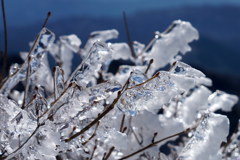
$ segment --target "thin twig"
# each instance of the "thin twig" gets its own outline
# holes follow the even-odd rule
[[[103,159],[103,160],[107,160],[108,159],[115,148],[114,146],[112,147],[111,147],[109,151]]]
[[[36,46],[38,41],[39,41],[40,34],[42,30],[46,25],[50,16],[51,16],[51,12],[48,12],[47,16],[42,26],[41,30],[37,35],[31,48],[29,53],[28,54],[28,63],[26,75],[26,83],[24,95],[22,107],[23,110],[25,107],[26,99],[29,87],[29,82],[28,78],[29,80],[30,68],[30,64],[31,58],[30,56],[33,51],[34,50]]]
[[[160,140],[156,141],[155,142],[148,145],[130,154],[119,159],[120,160],[126,159],[131,157],[139,153],[152,147],[153,147],[159,143],[164,141],[166,140],[182,134],[185,134],[192,130],[192,129],[189,128],[183,131],[167,137]]]
[[[123,132],[124,124],[125,118],[125,114],[123,114],[120,127],[120,132]]]
[[[140,86],[141,86],[154,79],[158,77],[160,73],[161,72],[157,72],[154,76],[143,82],[131,87],[127,88],[127,90],[130,89]]]
[[[113,109],[116,103],[117,103],[121,96],[121,94],[118,94],[118,97],[115,99],[114,99],[113,103],[108,106],[100,115],[87,125],[80,131],[69,137],[70,138],[65,139],[65,142],[68,142],[82,134],[92,127],[94,125],[106,115]]]
[[[8,40],[7,27],[6,18],[5,9],[4,0],[1,1],[2,9],[3,22],[4,32],[4,51],[3,62],[2,75],[2,79],[5,75],[5,73],[7,65],[8,49]]]
[[[95,145],[93,149],[92,153],[89,160],[92,160],[96,149],[97,147],[97,141],[96,139]]]
[[[149,62],[149,63],[145,71],[145,74],[147,74],[150,68],[154,61],[152,58]]]
[[[24,143],[21,144],[20,147],[19,147],[14,151],[10,154],[4,157],[0,157],[0,160],[5,159],[10,156],[16,153],[30,140],[37,132],[39,128],[43,125],[45,124],[43,122],[42,124],[38,124],[38,125],[32,133],[24,142]]]
[[[121,96],[127,88],[127,87],[129,83],[129,77],[128,79],[125,83],[121,91],[118,92],[118,95],[109,106],[107,106],[105,110],[100,114],[99,114],[97,118],[96,118],[82,129],[82,130],[76,133],[63,141],[68,142],[77,137],[85,132],[93,126],[106,115],[112,110],[120,98]]]
[[[136,55],[133,47],[133,43],[131,39],[131,36],[129,31],[127,19],[126,14],[127,13],[123,12],[123,17],[125,30],[126,34],[129,47],[133,58],[136,58]]]
[[[96,127],[93,133],[89,139],[82,143],[82,145],[86,145],[95,135],[96,137],[96,132],[100,123],[100,121],[98,121],[96,125]]]

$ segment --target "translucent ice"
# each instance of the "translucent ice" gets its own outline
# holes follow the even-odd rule
[[[49,47],[53,42],[55,38],[55,35],[49,30],[45,28],[43,28],[39,34],[39,35],[29,55],[30,58],[27,58],[20,68],[13,74],[10,76],[8,78],[1,87],[0,89],[0,93],[7,95],[14,86],[18,83],[26,78],[26,74],[28,66],[30,67],[30,71],[29,75],[31,78],[31,75],[35,73],[39,68],[41,65],[44,54],[47,52]]]
[[[180,154],[178,158],[178,160],[190,160],[188,159],[197,160],[204,160],[202,159],[211,160],[218,160],[222,157],[221,156],[218,152],[219,149],[222,142],[225,141],[228,134],[229,128],[229,121],[227,117],[222,115],[211,113],[204,113],[203,118],[200,123],[193,135],[193,136],[188,142]]]
[[[74,34],[70,34],[72,35],[64,36],[60,36],[59,38],[60,40],[63,44],[74,52],[78,52],[80,48],[79,48],[81,44],[81,40]]]
[[[111,51],[108,46],[107,44],[98,41],[94,43],[88,55],[85,59],[77,68],[73,73],[70,78],[69,80],[71,81],[75,81],[79,86],[84,86],[91,85],[95,84],[95,77],[98,77],[98,72],[101,68],[102,67],[104,62],[111,57]]]
[[[157,39],[155,43],[153,45],[151,50],[147,53],[146,54],[147,59],[154,59],[153,69],[155,70],[166,65],[175,61],[175,57],[179,52],[183,54],[191,50],[190,45],[189,47],[188,43],[198,39],[198,33],[196,29],[188,22],[178,20],[173,22],[173,27],[169,32],[161,34],[160,35],[155,37]]]
[[[217,91],[213,93],[213,94],[209,96],[208,101],[208,102],[210,106],[210,110],[215,111],[219,109],[223,110],[223,111],[227,112],[231,111],[233,106],[238,102],[238,97],[234,95],[228,94],[222,91],[217,90]]]

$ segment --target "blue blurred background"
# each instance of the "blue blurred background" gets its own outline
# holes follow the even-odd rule
[[[116,28],[120,33],[118,41],[126,41],[126,39],[122,17],[122,13],[124,10],[127,14],[130,31],[133,40],[146,43],[152,38],[154,31],[164,31],[170,25],[173,20],[180,19],[190,21],[194,27],[198,29],[200,36],[200,40],[191,43],[192,48],[192,52],[187,54],[183,60],[193,66],[201,70],[209,77],[213,79],[213,86],[211,89],[219,89],[240,96],[240,69],[239,65],[240,53],[240,0],[5,0],[9,40],[9,44],[10,62],[19,62],[18,55],[19,51],[29,51],[28,42],[33,41],[36,35],[39,31],[48,11],[52,11],[52,15],[47,26],[58,36],[75,33],[84,42],[87,40],[89,33],[96,30],[100,30]],[[231,118],[235,119],[239,118],[240,109],[239,104],[234,109]],[[2,22],[1,20],[0,31],[0,49],[3,49],[3,37]]]

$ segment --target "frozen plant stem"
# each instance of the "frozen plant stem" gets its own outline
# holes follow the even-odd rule
[[[28,54],[28,63],[26,75],[26,83],[24,95],[23,99],[22,108],[23,110],[25,107],[25,105],[27,97],[29,86],[29,80],[30,68],[31,54],[34,50],[37,44],[37,43],[39,40],[40,35],[41,31],[40,31],[36,37],[32,46]],[[47,16],[42,26],[41,30],[45,27],[47,23],[50,16],[51,16],[51,12],[48,12]]]
[[[82,144],[82,145],[86,145],[96,134],[96,132],[100,122],[98,121],[96,125],[96,127],[94,131],[94,132],[90,138],[83,143]]]
[[[124,124],[125,118],[125,114],[123,114],[120,127],[120,132],[123,132]]]
[[[4,37],[4,49],[3,64],[2,73],[2,77],[0,77],[1,78],[4,78],[5,74],[5,72],[7,64],[8,48],[7,28],[6,20],[5,9],[4,0],[1,0],[2,12],[3,21]],[[2,58],[1,56],[0,58]],[[1,79],[0,80],[1,82]]]
[[[119,159],[119,160],[123,160],[131,157],[139,153],[152,147],[153,147],[159,143],[160,143],[166,140],[182,134],[185,134],[192,130],[193,129],[189,128],[183,131],[167,137],[160,140],[156,141],[155,142],[148,145],[130,154]]]
[[[145,74],[147,74],[150,68],[154,61],[152,58],[149,62],[149,63],[145,71]]]
[[[120,98],[122,94],[123,93],[119,92],[117,97],[118,98],[114,99],[113,103],[108,106],[102,113],[85,127],[80,131],[76,133],[70,137],[66,139],[65,138],[65,142],[68,142],[82,134],[92,127],[94,125],[106,115],[113,109],[115,105],[118,101]]]
[[[129,30],[128,25],[126,14],[127,13],[123,12],[123,17],[125,30],[128,42],[129,47],[132,55],[132,57],[136,58],[136,55],[133,47],[133,43],[131,38]]]
[[[114,146],[112,147],[111,147],[109,151],[103,159],[103,160],[107,160],[108,159],[115,148]]]
[[[94,125],[106,115],[113,109],[115,105],[118,101],[123,93],[127,88],[129,81],[129,77],[128,79],[123,87],[121,91],[118,92],[118,95],[110,105],[100,114],[99,114],[97,118],[96,118],[86,126],[80,131],[69,137],[70,138],[65,139],[65,142],[68,142],[77,137],[85,132]]]

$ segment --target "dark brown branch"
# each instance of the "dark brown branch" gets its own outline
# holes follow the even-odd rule
[[[86,145],[95,135],[96,137],[96,132],[100,123],[99,120],[96,125],[96,127],[93,133],[90,138],[83,143],[82,144],[82,145]]]
[[[155,78],[159,76],[160,72],[157,72],[154,76],[143,82],[129,88],[126,89],[131,89],[136,87],[141,86],[147,83]]]
[[[118,97],[115,99],[114,99],[113,103],[108,106],[101,114],[86,126],[80,131],[76,133],[70,137],[66,139],[65,138],[65,142],[68,142],[82,134],[92,127],[94,125],[106,115],[113,109],[116,103],[117,103],[121,96],[121,94],[118,94]]]
[[[151,66],[154,61],[152,58],[149,62],[149,63],[145,71],[145,74],[147,74],[149,69],[150,69]]]
[[[156,135],[157,137],[158,132],[155,132],[152,139],[152,143],[156,142],[155,141]]]
[[[6,18],[5,9],[4,0],[1,1],[2,11],[3,22],[4,34],[4,50],[3,63],[2,74],[2,78],[6,77],[5,76],[5,73],[7,65],[8,49],[8,40],[7,27]]]
[[[65,142],[68,142],[77,137],[85,132],[93,126],[106,115],[113,109],[116,103],[117,103],[121,96],[127,88],[127,87],[129,83],[129,77],[128,79],[125,83],[121,91],[118,92],[118,95],[110,105],[106,107],[106,109],[100,114],[99,114],[97,118],[96,118],[82,129],[82,130],[78,132],[66,139],[65,138]]]
[[[50,10],[47,14],[47,16],[42,26],[43,29],[46,25],[51,15],[51,14]]]
[[[106,155],[107,156],[104,156],[103,160],[107,160],[108,159],[115,148],[114,146],[112,147],[111,147],[109,151]]]
[[[119,159],[120,160],[126,159],[131,157],[137,154],[150,148],[153,147],[159,143],[160,143],[166,140],[174,137],[179,135],[188,133],[188,132],[192,130],[189,128],[183,131],[167,137],[160,140],[156,141],[155,142],[148,145],[130,154]]]
[[[22,107],[23,110],[25,108],[26,98],[28,91],[29,87],[28,89],[29,86],[28,81],[30,69],[30,64],[31,58],[30,56],[34,49],[39,39],[41,31],[37,34],[37,35],[31,48],[28,54],[28,63],[26,75],[26,83],[24,95]],[[45,27],[47,23],[50,16],[51,16],[51,12],[48,12],[47,16],[42,26],[41,30]]]
[[[131,39],[131,36],[129,31],[127,19],[126,14],[127,13],[123,12],[123,17],[125,30],[126,34],[129,47],[133,58],[136,58],[136,55],[133,47],[133,43]]]
[[[97,147],[97,141],[96,139],[95,145],[93,149],[92,153],[89,160],[92,160],[96,149]]]
[[[123,132],[124,124],[125,118],[125,114],[123,114],[120,127],[120,132]]]

